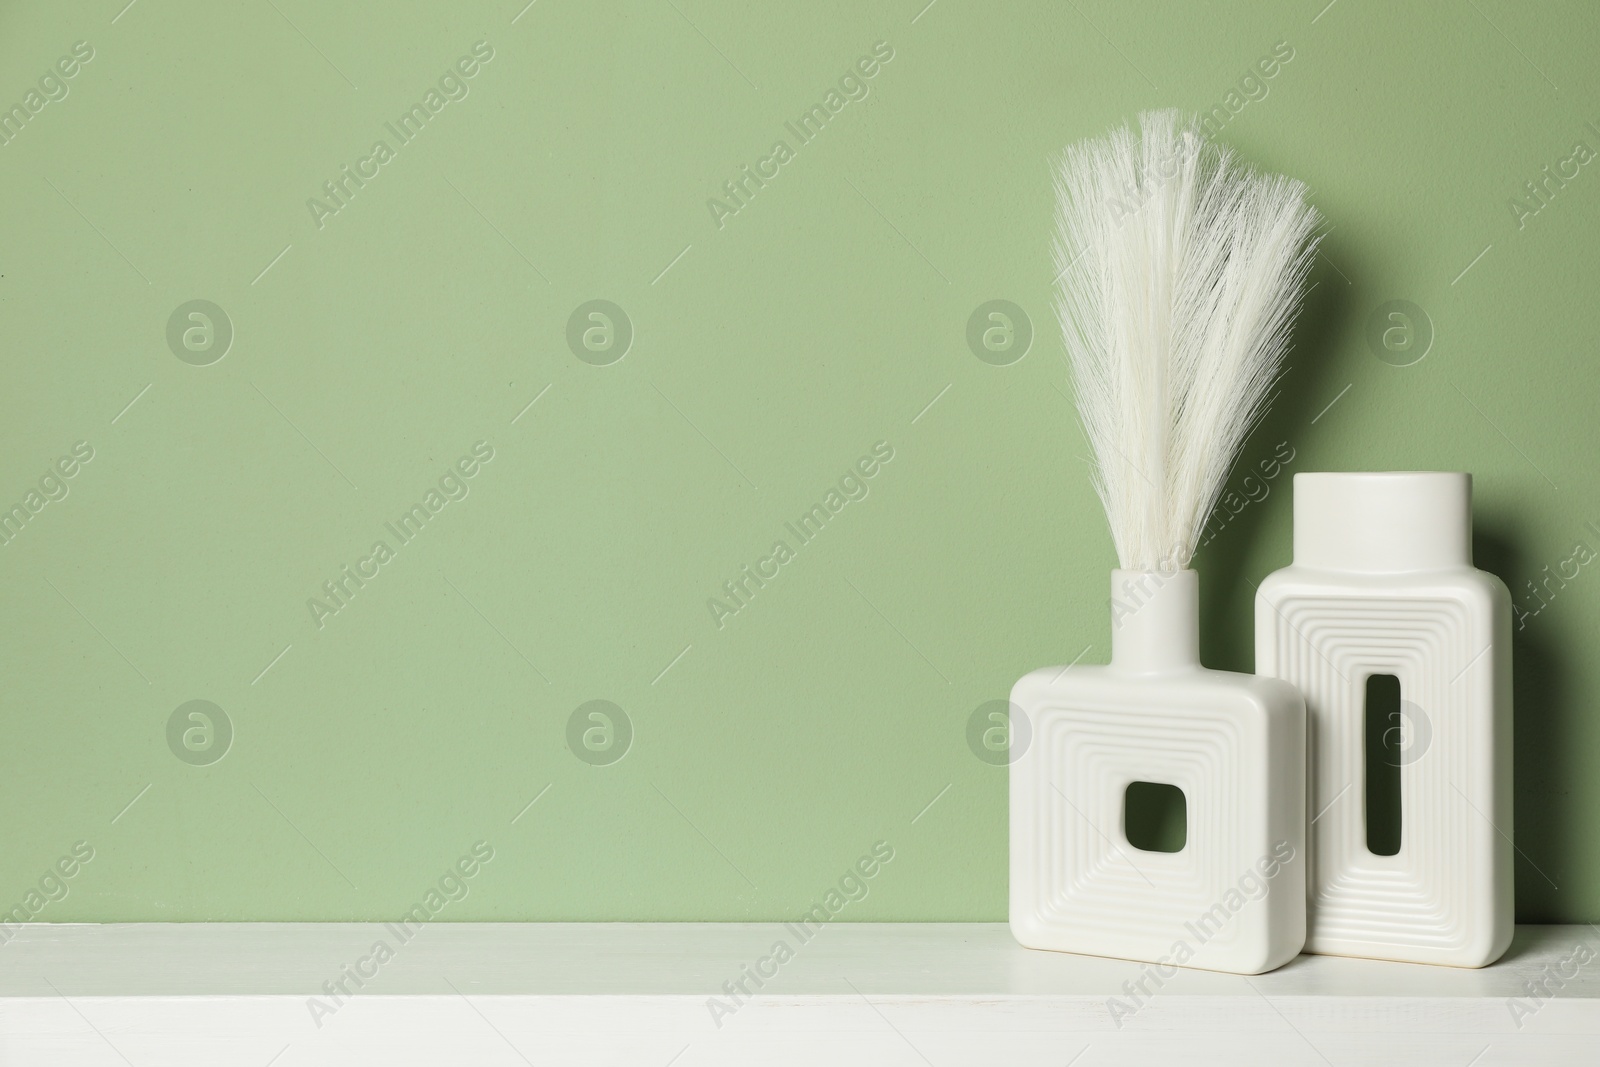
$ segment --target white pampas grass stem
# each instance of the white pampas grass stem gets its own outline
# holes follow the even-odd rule
[[[1068,148],[1056,164],[1058,317],[1074,378],[1078,408],[1096,461],[1095,484],[1105,509],[1122,569],[1150,570],[1187,566],[1241,444],[1259,417],[1267,389],[1279,371],[1304,279],[1315,251],[1316,212],[1306,202],[1305,185],[1282,176],[1257,173],[1203,134],[1197,122],[1170,110],[1142,113],[1137,133],[1127,126]]]

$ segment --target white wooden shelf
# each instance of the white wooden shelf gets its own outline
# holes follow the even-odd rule
[[[793,928],[775,924],[435,924],[416,929],[408,941],[383,924],[159,924],[26,926],[0,947],[0,1063],[11,1065],[318,1067],[336,1064],[504,1065],[566,1063],[699,1067],[724,1064],[1020,1065],[1188,1064],[1367,1065],[1600,1064],[1600,930],[1587,926],[1524,926],[1503,962],[1475,971],[1305,955],[1275,973],[1251,978],[1186,970],[1164,979],[1139,964],[1021,949],[1002,924],[840,924],[822,928],[804,943]],[[714,1021],[709,998],[734,1006],[723,985],[755,970],[781,940],[794,952],[751,998]],[[365,958],[363,987],[337,1001],[326,991]],[[380,941],[394,954],[380,965],[372,952]],[[1113,1017],[1112,997],[1136,1010]],[[1141,978],[1151,995],[1129,995]]]

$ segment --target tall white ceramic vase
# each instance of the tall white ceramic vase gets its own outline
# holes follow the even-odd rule
[[[1310,844],[1308,952],[1471,967],[1486,965],[1504,953],[1513,932],[1512,778],[1510,596],[1501,580],[1471,566],[1471,476],[1464,473],[1301,473],[1294,478],[1294,561],[1262,582],[1256,602],[1256,670],[1292,683],[1304,692],[1308,708]],[[1367,806],[1369,776],[1394,773],[1398,767],[1400,814],[1397,841],[1372,848]],[[1386,723],[1368,714],[1370,677],[1398,679],[1399,703]],[[1367,732],[1392,730],[1401,750],[1374,766]]]
[[[1010,785],[1010,925],[1024,946],[1242,973],[1257,973],[1277,967],[1300,952],[1304,938],[1304,703],[1294,687],[1273,679],[1204,669],[1198,658],[1198,575],[1187,569],[1166,572],[1112,572],[1113,648],[1110,666],[1051,667],[1029,673],[1012,689],[1012,714],[1026,717],[1027,748],[1013,757]],[[1183,791],[1187,838],[1178,852],[1144,851],[1128,841],[1125,819],[1127,788],[1136,781],[1169,785]],[[1020,745],[1024,730],[1012,729],[1013,745]]]

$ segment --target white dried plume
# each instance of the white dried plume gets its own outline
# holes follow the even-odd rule
[[[1140,571],[1187,565],[1240,447],[1261,413],[1266,390],[1278,373],[1316,242],[1311,236],[1319,221],[1301,182],[1256,172],[1203,134],[1197,122],[1166,109],[1140,115],[1137,133],[1128,126],[1069,147],[1055,164],[1057,311],[1075,382],[1078,408],[1096,461],[1095,484],[1107,514],[1121,567]]]

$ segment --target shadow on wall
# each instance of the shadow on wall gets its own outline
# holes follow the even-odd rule
[[[1572,823],[1570,798],[1573,791],[1570,769],[1559,756],[1568,750],[1575,726],[1567,679],[1552,637],[1559,623],[1555,618],[1531,617],[1519,621],[1513,617],[1514,828],[1507,827],[1520,851],[1515,860],[1516,917],[1519,922],[1540,923],[1571,921],[1570,915],[1562,910],[1558,885],[1569,866],[1561,861],[1564,854],[1582,852],[1584,829]],[[1511,590],[1514,603],[1520,602],[1518,586],[1539,567],[1522,549],[1515,520],[1505,515],[1474,518],[1474,564],[1500,577]]]
[[[1254,670],[1254,602],[1258,578],[1290,562],[1287,541],[1280,555],[1261,563],[1261,526],[1270,509],[1278,509],[1286,521],[1291,507],[1292,476],[1303,468],[1301,456],[1311,424],[1345,385],[1334,365],[1337,353],[1352,326],[1349,283],[1329,264],[1331,259],[1351,270],[1355,252],[1329,240],[1310,273],[1310,286],[1294,331],[1285,371],[1268,394],[1271,408],[1245,443],[1196,554],[1195,567],[1201,574],[1201,660],[1208,668],[1249,672]]]

